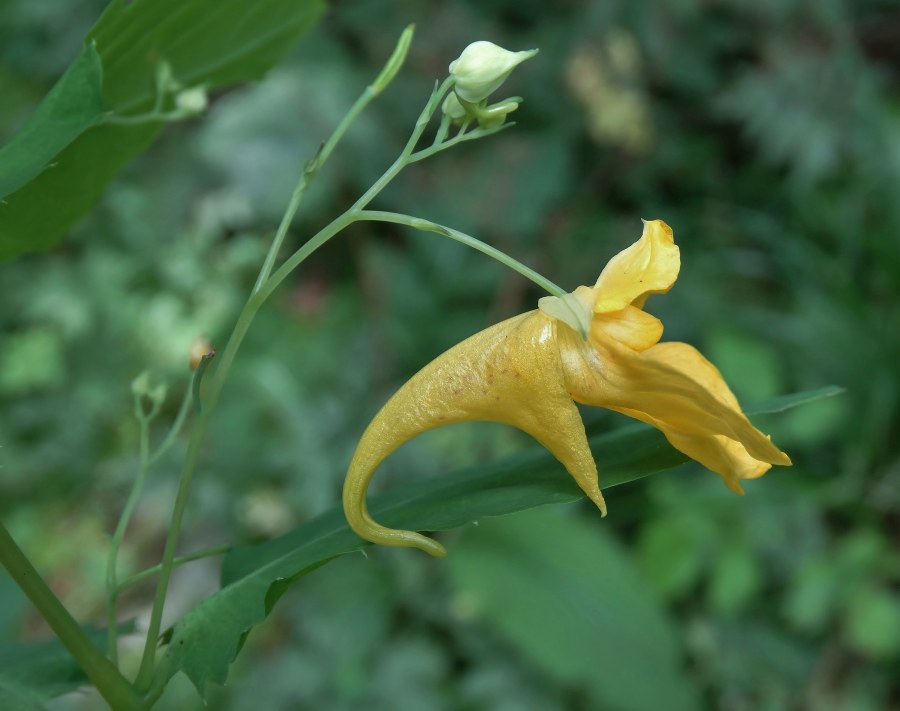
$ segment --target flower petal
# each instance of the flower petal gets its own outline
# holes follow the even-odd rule
[[[442,556],[445,552],[441,545],[419,533],[389,529],[376,523],[369,515],[366,504],[367,488],[378,465],[402,444],[422,432],[450,423],[473,420],[496,421],[516,427],[533,436],[563,464],[579,485],[605,515],[605,503],[599,488],[596,464],[589,448],[581,417],[567,390],[557,342],[557,333],[564,332],[583,343],[577,333],[538,311],[532,311],[488,328],[457,345],[427,365],[402,386],[375,417],[361,438],[349,467],[344,487],[343,501],[347,519],[354,531],[367,540],[388,545],[417,547],[433,555]]]
[[[592,323],[592,328],[601,330],[607,337],[615,340],[637,351],[643,351],[657,344],[663,333],[663,323],[655,317],[634,306],[627,306],[622,311],[595,314]]]
[[[571,337],[560,341],[568,387],[576,402],[609,408],[648,423],[660,429],[675,447],[721,475],[730,488],[740,492],[739,479],[759,477],[773,464],[790,465],[790,459],[773,445],[768,437],[754,427],[741,411],[738,403],[716,368],[691,346],[681,343],[663,343],[638,352],[607,336],[602,325],[594,324],[588,345]]]
[[[630,305],[641,306],[648,295],[667,292],[677,279],[680,267],[680,254],[670,227],[663,220],[644,221],[644,230],[639,240],[612,258],[603,270],[596,283],[597,297],[594,306],[595,313],[603,313],[619,311]]]

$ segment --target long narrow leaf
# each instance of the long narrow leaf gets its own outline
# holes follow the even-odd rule
[[[350,530],[339,506],[284,535],[262,544],[235,549],[225,557],[222,570],[222,589],[185,616],[167,635],[170,674],[183,670],[204,696],[209,683],[222,684],[248,630],[265,619],[278,599],[298,578],[337,557],[369,546]],[[417,530],[441,530],[460,526],[487,516],[497,516],[547,504],[574,501],[584,495],[559,463],[544,450],[535,450],[513,457],[473,467],[435,479],[414,484],[371,500],[370,508],[375,518],[386,525]],[[673,468],[687,461],[687,457],[670,446],[659,431],[638,423],[591,439],[591,448],[601,466],[604,489]],[[836,388],[827,388],[791,396],[751,410],[758,414],[782,410],[841,392]]]

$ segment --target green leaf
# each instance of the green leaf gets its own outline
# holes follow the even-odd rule
[[[836,396],[846,392],[845,388],[831,385],[808,391],[777,397],[767,401],[764,405],[748,408],[745,412],[750,415],[778,413],[809,403]]]
[[[868,584],[860,587],[851,597],[848,603],[844,618],[844,626],[850,645],[859,651],[877,659],[889,658],[900,654],[900,595],[887,589]]]
[[[39,711],[44,708],[47,701],[89,683],[86,676],[59,640],[55,638],[43,642],[0,645],[0,707],[6,711]],[[91,640],[102,649],[106,649],[107,631],[87,628],[86,632]],[[121,626],[122,634],[133,631],[133,624]]]
[[[0,151],[0,200],[17,190],[44,170],[54,157],[80,135],[100,121],[105,114],[102,93],[102,68],[100,58],[93,43],[87,43],[77,58],[47,95],[23,129]]]
[[[638,558],[644,577],[661,598],[676,600],[686,595],[699,579],[710,552],[710,547],[716,543],[717,532],[709,519],[699,517],[688,509],[678,510],[646,522],[641,531],[637,547]]]
[[[169,675],[183,670],[204,697],[210,683],[222,684],[247,632],[267,616],[276,602],[300,577],[335,558],[369,546],[349,529],[340,507],[336,507],[291,532],[265,543],[233,549],[223,560],[222,589],[187,614],[166,634]],[[410,484],[400,490],[370,499],[370,509],[376,520],[389,526],[418,530],[441,530],[461,526],[488,516],[498,516],[547,504],[575,501],[584,495],[564,469],[545,449],[535,450],[514,457],[465,469],[438,479]],[[641,423],[590,439],[592,453],[602,464],[602,487],[608,488],[675,467],[687,461],[687,457],[671,447],[660,432]],[[755,409],[759,413],[793,406],[784,398]],[[807,393],[793,396],[791,402],[804,403],[816,399]],[[817,398],[835,394],[831,389],[822,389]]]
[[[292,48],[300,36],[314,23],[324,8],[323,0],[257,0],[251,3],[239,0],[114,0],[88,35],[87,46],[95,47],[102,64],[102,95],[105,108],[119,116],[144,114],[154,106],[157,74],[163,61],[171,67],[172,75],[183,87],[202,85],[211,88],[260,77]],[[87,212],[99,198],[107,184],[122,166],[151,143],[163,125],[159,122],[124,125],[109,123],[84,125],[80,135],[74,134],[55,148],[61,149],[52,159],[53,167],[11,193],[0,206],[0,259],[49,248],[60,241],[69,225]],[[22,139],[18,135],[11,146]],[[26,171],[18,171],[19,180]]]
[[[576,689],[590,698],[587,707],[618,709],[622,711],[691,710],[699,707],[698,695],[681,667],[681,650],[675,629],[662,610],[658,600],[638,576],[630,560],[599,523],[568,516],[560,510],[544,508],[486,521],[459,539],[445,569],[458,592],[459,603],[484,626],[495,629],[519,654],[555,681]]]

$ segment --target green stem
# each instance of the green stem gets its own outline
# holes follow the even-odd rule
[[[308,187],[321,167],[327,160],[338,143],[358,116],[377,95],[376,87],[369,85],[356,101],[335,130],[316,155],[306,166],[303,174],[295,189],[277,230],[272,246],[267,255],[252,292],[254,294],[260,291],[272,272],[274,265],[290,226]]]
[[[193,561],[226,553],[231,549],[231,545],[220,545],[198,551],[192,554],[180,557],[176,557],[173,562],[173,569],[180,567]],[[126,589],[152,576],[161,570],[161,563],[134,574],[118,584],[117,592],[120,593]]]
[[[453,80],[447,78],[433,93],[419,117],[411,136],[400,156],[372,187],[346,212],[331,222],[293,254],[268,279],[261,276],[274,266],[280,244],[278,234],[284,235],[299,205],[300,198],[291,200],[281,224],[286,226],[276,234],[250,297],[242,310],[221,356],[217,356],[218,364],[212,377],[203,410],[192,430],[176,496],[159,572],[159,577],[142,658],[135,686],[139,691],[146,692],[154,685],[155,651],[161,629],[162,615],[189,492],[203,440],[234,358],[257,312],[278,285],[313,252],[344,228],[358,219],[358,214],[406,165],[433,114]],[[293,194],[302,196],[302,186],[309,181],[309,165]],[[325,147],[313,161],[313,170],[317,170],[321,164]]]
[[[345,214],[328,225],[296,252],[273,275],[272,271],[281,247],[309,183],[330,155],[353,121],[375,96],[385,88],[405,56],[405,49],[399,54],[395,51],[388,63],[392,72],[380,74],[374,85],[368,86],[316,156],[305,167],[267,253],[255,284],[221,355],[211,381],[204,407],[192,432],[185,458],[159,572],[159,578],[136,686],[143,690],[148,689],[153,680],[156,646],[161,627],[162,615],[189,492],[201,445],[206,433],[211,414],[215,409],[218,399],[234,358],[258,310],[279,283],[312,252],[355,219]],[[407,27],[399,43],[408,47],[412,29]]]
[[[194,373],[185,391],[179,410],[173,423],[169,431],[164,439],[150,456],[150,463],[153,464],[163,456],[171,447],[175,442],[182,429],[187,416],[190,410],[192,402],[193,383],[197,373]]]
[[[201,443],[206,431],[209,415],[212,409],[208,407],[200,417],[192,432],[175,502],[160,568],[160,577],[158,582],[143,654],[135,686],[142,692],[147,690],[155,664],[155,652],[160,633],[163,609],[170,579],[181,526],[187,502],[187,498]]]
[[[143,707],[141,699],[126,679],[91,641],[20,550],[4,526],[0,522],[0,559],[14,580],[35,606],[102,696],[115,711],[135,711]]]
[[[529,279],[552,295],[562,297],[568,294],[560,287],[545,277],[501,251],[471,236],[454,229],[424,219],[402,214],[389,212],[363,210],[356,213],[356,219],[383,222],[405,225],[420,230],[434,232],[450,238],[491,257]]]
[[[291,255],[254,293],[254,297],[265,301],[287,276],[312,253],[344,228],[358,220],[364,209],[397,175],[407,165],[411,162],[410,157],[441,100],[452,84],[453,79],[448,79],[436,88],[417,120],[415,127],[401,154],[379,178],[345,213],[333,221]]]
[[[451,139],[440,142],[436,142],[430,146],[414,153],[409,158],[408,163],[413,163],[422,160],[442,151],[464,142],[483,138],[492,135],[515,125],[515,122],[507,122],[498,126],[485,129],[476,129],[469,133],[459,132]]]
[[[139,463],[136,477],[112,538],[108,555],[106,577],[108,654],[114,664],[118,665],[118,632],[117,597],[122,588],[118,581],[117,562],[120,549],[132,515],[140,497],[150,466],[160,458],[174,443],[183,426],[190,408],[193,382],[196,377],[194,373],[182,399],[181,405],[174,421],[165,438],[152,455],[149,450],[149,428],[150,418],[143,413],[139,400],[135,404],[135,411],[140,427]]]
[[[137,504],[149,469],[149,419],[139,412],[138,417],[140,428],[139,463],[137,474],[113,535],[108,552],[106,575],[108,655],[114,665],[118,665],[117,635],[118,631],[117,600],[117,563],[119,551],[130,519]],[[136,400],[136,409],[140,409],[140,404]]]

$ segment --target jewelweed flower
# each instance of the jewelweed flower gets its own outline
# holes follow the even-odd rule
[[[660,219],[644,223],[642,238],[610,260],[593,287],[581,286],[565,297],[544,297],[536,310],[502,321],[455,346],[419,371],[385,404],[364,433],[349,466],[343,493],[344,510],[351,528],[364,539],[386,545],[416,547],[438,557],[447,554],[442,545],[419,533],[386,528],[373,521],[366,507],[366,491],[376,467],[399,446],[419,433],[447,424],[470,420],[496,421],[517,427],[534,437],[562,463],[588,497],[606,515],[606,505],[599,486],[598,474],[576,403],[606,407],[657,427],[674,447],[721,476],[731,490],[743,495],[741,480],[761,477],[773,464],[791,465],[790,458],[749,422],[718,370],[692,346],[676,342],[660,343],[664,325],[643,309],[648,295],[666,293],[676,281],[681,259],[670,227]]]

